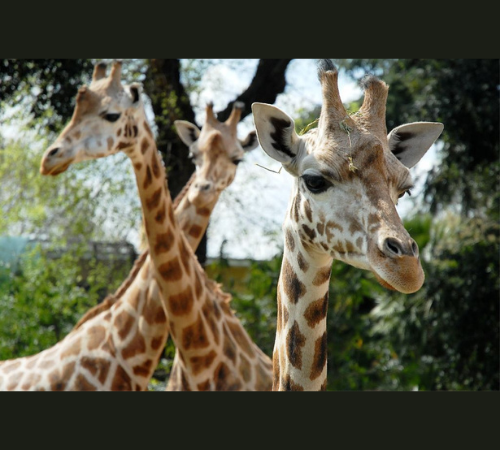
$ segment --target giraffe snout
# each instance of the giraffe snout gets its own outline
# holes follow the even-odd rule
[[[419,254],[418,246],[415,241],[411,238],[405,241],[392,237],[387,237],[384,241],[382,245],[382,252],[387,256],[392,258],[397,257],[405,256],[409,256],[418,258]]]

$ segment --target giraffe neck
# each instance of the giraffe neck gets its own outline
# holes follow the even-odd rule
[[[310,247],[306,247],[290,227],[285,224],[283,228],[285,235],[285,245],[280,275],[277,290],[277,330],[273,356],[273,390],[306,390],[317,391],[326,389],[326,366],[327,346],[326,321],[328,302],[328,289],[333,259],[316,253]]]
[[[194,300],[201,297],[205,288],[203,282],[203,270],[199,264],[190,246],[175,217],[173,206],[166,179],[165,170],[150,129],[144,117],[140,117],[137,123],[138,128],[137,143],[135,147],[124,150],[131,160],[134,168],[139,195],[141,202],[146,236],[148,241],[150,257],[157,274],[156,278],[168,314],[170,330],[173,338],[188,324],[195,322],[199,317],[202,302]]]
[[[174,202],[175,215],[180,227],[184,231],[187,242],[194,251],[197,248],[208,226],[211,214],[218,200],[219,195],[216,196],[213,201],[200,207],[193,204],[189,199],[187,193],[196,177],[196,171],[181,192],[176,198]]]
[[[171,374],[182,383],[181,390],[269,390],[271,386],[271,363],[268,357],[254,344],[229,306],[230,296],[222,292],[216,283],[209,279],[200,265],[174,215],[173,207],[166,180],[165,171],[150,130],[145,120],[139,120],[137,146],[124,150],[132,161],[143,212],[143,217],[151,260],[156,272],[156,278],[168,317],[169,330],[176,347],[177,374]]]

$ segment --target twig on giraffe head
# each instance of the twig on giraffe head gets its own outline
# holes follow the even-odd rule
[[[262,168],[271,172],[279,174],[281,171],[283,167],[282,165],[278,171],[277,171],[270,169],[267,168],[256,163],[254,164]]]
[[[305,133],[315,125],[319,120],[319,118],[316,119],[307,125],[297,134],[302,135]]]
[[[352,130],[352,128],[344,122],[347,119],[351,117],[348,114],[339,124],[340,128],[345,132],[347,133],[349,141],[349,148],[353,147],[352,146],[350,135],[350,133]],[[350,153],[348,157],[349,163],[349,171],[354,172],[359,169],[353,163],[351,154]]]

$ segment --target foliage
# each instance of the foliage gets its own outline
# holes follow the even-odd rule
[[[267,355],[271,357],[274,344],[276,325],[276,292],[282,258],[278,256],[268,261],[252,261],[244,281],[245,289],[237,288],[234,281],[223,276],[224,272],[228,267],[228,262],[223,258],[211,263],[210,269],[214,279],[219,282],[225,281],[223,289],[232,295],[231,306],[240,321],[252,339]]]
[[[21,357],[37,353],[48,348],[64,338],[84,313],[107,294],[113,292],[126,276],[132,265],[122,264],[118,269],[108,261],[100,262],[93,258],[86,257],[88,249],[84,244],[65,249],[58,257],[53,257],[53,250],[43,249],[38,243],[21,256],[17,270],[13,272],[10,267],[0,264],[0,342],[0,360]]]
[[[30,116],[49,132],[57,132],[72,115],[74,103],[67,100],[74,98],[78,87],[85,82],[89,82],[92,74],[93,64],[91,60],[77,59],[5,59],[0,61],[0,104],[1,110],[10,105],[18,105],[16,116],[26,117]]]

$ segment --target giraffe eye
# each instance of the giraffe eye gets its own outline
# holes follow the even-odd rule
[[[119,113],[108,113],[110,114],[106,114],[103,116],[105,120],[106,120],[110,122],[116,122],[119,118],[122,115]]]
[[[242,159],[234,159],[236,160],[232,160],[233,164],[237,165],[242,162]]]
[[[325,191],[332,185],[326,180],[322,176],[313,175],[303,175],[302,177],[307,187],[311,192],[317,194]]]
[[[408,189],[406,190],[400,194],[399,193],[398,198],[402,198],[406,193],[410,196],[411,196],[411,192],[410,189]]]

